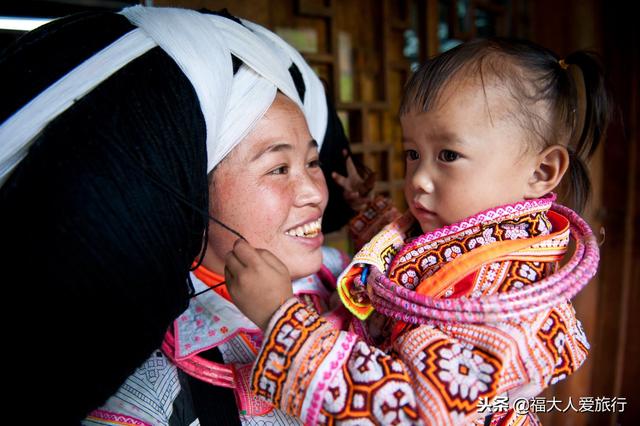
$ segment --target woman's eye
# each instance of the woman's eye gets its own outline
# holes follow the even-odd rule
[[[452,162],[460,158],[459,154],[453,151],[449,150],[443,150],[439,152],[438,158],[439,160],[445,162]]]
[[[318,168],[322,165],[319,159],[314,159],[316,160],[313,160],[308,163],[308,167],[313,168]]]
[[[274,175],[278,175],[287,174],[289,169],[289,167],[287,166],[280,166],[270,171],[269,174]]]
[[[414,161],[418,159],[419,159],[419,155],[417,151],[416,150],[408,149],[409,150],[405,150],[405,159],[407,160]]]

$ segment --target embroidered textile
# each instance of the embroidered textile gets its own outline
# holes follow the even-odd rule
[[[310,424],[425,424],[442,425],[482,423],[484,414],[477,412],[480,398],[492,399],[498,396],[531,397],[575,371],[586,358],[588,344],[569,300],[552,294],[554,287],[544,283],[559,272],[557,262],[565,254],[570,231],[579,238],[590,239],[589,235],[571,214],[559,207],[549,211],[553,198],[549,197],[490,210],[448,227],[426,234],[406,243],[411,217],[406,215],[388,226],[358,253],[349,268],[340,276],[338,288],[346,306],[367,321],[354,320],[348,331],[336,330],[293,298],[274,315],[253,373],[253,390],[276,406]],[[374,288],[373,306],[398,314],[389,316],[371,315],[372,307],[367,298],[357,298],[364,264],[380,273],[365,280],[377,286],[384,276],[387,294]],[[526,294],[551,293],[556,303],[543,309],[518,311],[518,299],[508,299],[522,292]],[[502,298],[516,308],[517,315],[489,318],[485,311],[476,310],[481,301],[491,297]],[[473,315],[468,318],[449,313],[426,320],[428,314],[419,310],[423,301],[432,302],[441,310],[457,303],[469,307]],[[580,251],[578,246],[571,259],[589,274],[596,260],[587,241],[587,249]],[[537,424],[535,416],[515,416],[511,410],[493,415],[492,423],[502,419],[511,424]],[[573,270],[566,281],[586,279]],[[383,304],[397,294],[406,297],[400,302]],[[424,315],[411,322],[414,311]]]
[[[174,409],[173,405],[183,394],[179,376],[186,373],[210,383],[234,388],[242,425],[271,424],[275,426],[300,424],[299,420],[281,411],[250,393],[251,366],[262,343],[262,333],[230,302],[223,296],[224,292],[209,291],[192,300],[189,307],[174,323],[174,329],[179,329],[179,334],[168,333],[161,351],[157,351],[99,410],[95,410],[82,424],[89,425],[119,425],[117,418],[130,418],[140,424],[169,425]],[[318,307],[326,306],[331,292],[335,286],[335,277],[346,266],[347,258],[336,249],[323,247],[323,268],[319,273],[292,282],[294,293],[310,303],[300,304],[315,313]],[[197,272],[191,276],[196,293],[215,283],[215,274]],[[214,348],[219,348],[225,364],[210,361],[198,356],[201,352]],[[151,363],[161,363],[163,370],[155,372]],[[172,360],[184,370],[178,370]],[[159,387],[161,382],[167,387]],[[223,278],[218,276],[217,283]]]

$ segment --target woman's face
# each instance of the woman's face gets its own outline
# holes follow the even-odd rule
[[[317,144],[311,137],[304,117],[297,105],[283,95],[278,94],[273,104],[251,132],[227,157],[215,170],[210,188],[210,212],[212,216],[240,233],[253,247],[270,250],[287,266],[293,279],[299,278],[317,272],[322,264],[321,248],[323,237],[320,227],[323,212],[327,204],[328,191],[319,163],[319,154]],[[224,269],[224,257],[231,249],[237,237],[212,221],[209,226],[208,245],[204,265],[215,272],[222,274]]]

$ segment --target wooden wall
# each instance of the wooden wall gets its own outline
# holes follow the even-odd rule
[[[601,248],[602,259],[598,276],[576,299],[575,304],[592,346],[590,356],[584,366],[569,380],[557,386],[556,393],[561,396],[625,397],[627,402],[623,413],[610,412],[553,416],[547,424],[568,425],[623,424],[636,424],[640,417],[640,334],[636,328],[640,320],[640,242],[639,238],[637,145],[640,39],[635,21],[638,15],[638,5],[589,0],[585,1],[571,0],[563,2],[539,0],[531,4],[531,38],[563,55],[577,49],[589,48],[601,54],[611,87],[617,116],[604,145],[598,150],[590,168],[595,190],[586,216],[595,231],[603,228],[606,236]]]

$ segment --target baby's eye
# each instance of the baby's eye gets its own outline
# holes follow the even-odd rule
[[[275,175],[283,175],[288,173],[289,169],[289,167],[285,165],[281,166],[280,166],[270,171],[268,174]]]
[[[415,150],[411,149],[407,149],[406,151],[405,149],[405,159],[407,160],[414,161],[418,159],[419,159],[419,153]]]
[[[443,150],[439,152],[438,158],[440,161],[447,162],[452,162],[460,158],[460,155],[454,151],[448,150]]]

